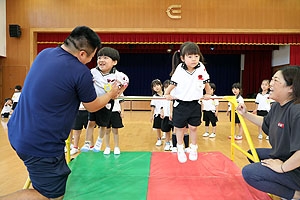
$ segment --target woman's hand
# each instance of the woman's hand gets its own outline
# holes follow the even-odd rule
[[[239,114],[243,116],[244,116],[245,113],[247,113],[247,109],[246,105],[241,103],[241,105],[240,103],[236,109]]]
[[[267,167],[278,173],[284,173],[284,170],[283,172],[282,167],[283,161],[282,161],[278,159],[264,159],[266,160],[262,160],[261,163],[262,165]]]

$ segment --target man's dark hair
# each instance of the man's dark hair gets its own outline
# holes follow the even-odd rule
[[[85,51],[88,55],[88,56],[92,54],[96,48],[101,48],[101,41],[98,35],[93,30],[86,26],[77,26],[70,34],[65,40],[64,43],[65,44],[70,47],[71,46],[80,51]]]

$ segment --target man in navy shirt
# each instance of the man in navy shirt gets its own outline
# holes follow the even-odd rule
[[[91,112],[95,112],[105,106],[110,99],[116,98],[120,91],[120,89],[115,83],[110,91],[101,97],[97,97],[93,84],[93,80],[90,71],[85,64],[91,61],[97,50],[101,45],[100,39],[94,31],[87,27],[83,26],[79,26],[74,29],[66,39],[61,47],[44,49],[36,58],[26,78],[21,96],[17,107],[8,123],[8,134],[10,143],[27,168],[34,190],[22,190],[7,196],[7,198],[15,199],[22,197],[25,199],[42,199],[49,198],[62,199],[64,194],[67,178],[71,171],[66,164],[64,152],[65,141],[68,137],[80,103],[82,102],[86,109]]]

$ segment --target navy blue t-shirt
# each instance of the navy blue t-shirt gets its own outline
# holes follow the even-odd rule
[[[38,157],[53,157],[58,156],[64,153],[65,140],[67,139],[76,116],[80,102],[90,102],[96,99],[97,97],[93,84],[92,76],[89,69],[75,57],[58,46],[57,48],[48,48],[39,53],[32,65],[30,70],[26,78],[18,105],[13,113],[11,118],[8,123],[8,135],[11,144],[16,151],[21,153]]]

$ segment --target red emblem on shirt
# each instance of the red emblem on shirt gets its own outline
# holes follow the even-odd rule
[[[201,80],[203,80],[203,76],[202,75],[198,75],[198,79]]]
[[[278,127],[283,128],[284,128],[284,124],[282,123],[278,123]]]

